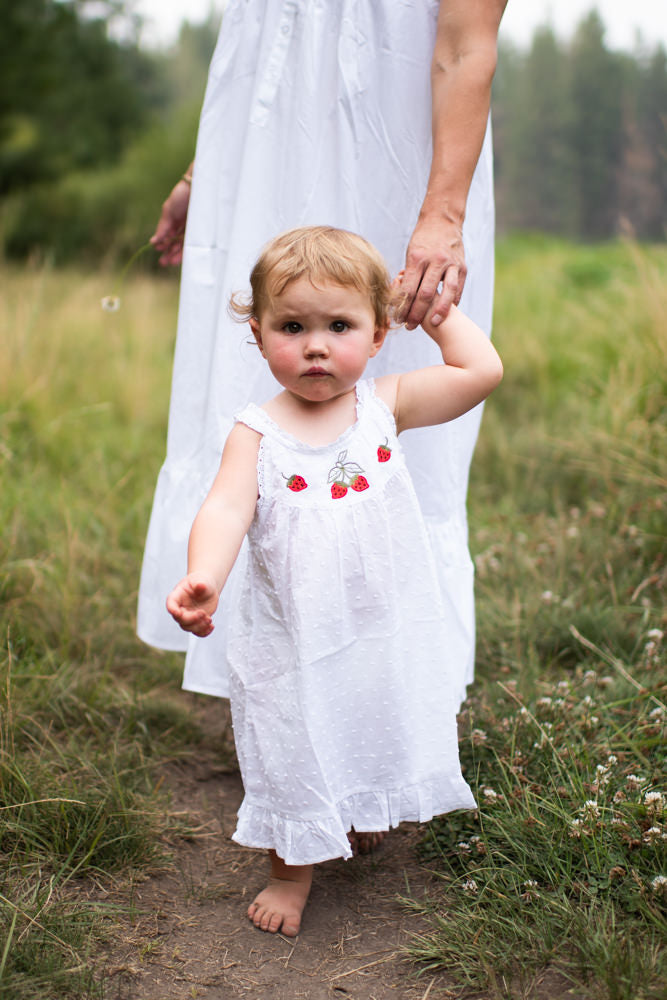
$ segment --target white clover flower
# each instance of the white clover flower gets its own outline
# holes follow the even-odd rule
[[[663,806],[663,796],[661,792],[657,791],[650,791],[645,794],[644,799],[644,803],[649,811],[657,812],[662,810]]]
[[[597,679],[597,671],[590,669],[584,672],[583,679],[583,683],[594,683]]]
[[[474,879],[467,879],[462,885],[463,891],[473,894],[478,893],[478,886]]]
[[[585,819],[597,819],[600,815],[600,810],[598,804],[595,800],[587,800],[582,807],[581,811]]]
[[[470,844],[466,842],[459,842],[456,847],[463,853],[470,853]]]
[[[658,628],[654,628],[647,632],[647,638],[654,641],[658,642],[663,639],[664,634],[662,630]]]
[[[594,706],[595,702],[590,695],[586,695],[582,700],[581,704],[585,707],[589,708]]]
[[[537,887],[538,889],[538,883],[533,880],[528,880],[523,883],[524,892],[522,893],[520,898],[526,902],[532,901],[538,898]]]
[[[110,312],[115,312],[120,309],[121,301],[120,297],[115,295],[109,295],[103,297],[100,302],[102,310]]]
[[[646,643],[644,647],[644,651],[647,657],[650,658],[654,655],[657,649],[657,643],[651,639],[650,641]]]
[[[560,680],[556,686],[556,690],[559,694],[564,695],[568,694],[570,689],[570,682],[566,680]]]
[[[499,797],[497,792],[492,788],[488,786],[483,786],[480,790],[484,798],[489,802],[495,802]]]
[[[597,783],[602,786],[608,784],[611,776],[609,766],[598,764],[596,767]]]
[[[604,688],[612,686],[614,683],[614,678],[608,675],[603,675],[605,676],[600,677],[598,681],[599,685]]]
[[[652,890],[655,894],[667,896],[667,876],[662,875],[658,875],[651,881],[650,885]]]
[[[590,716],[588,721],[590,726],[597,726],[599,723],[599,717],[595,715],[591,715],[593,716]]]
[[[518,713],[519,716],[524,719],[528,719],[530,718],[530,714],[528,710],[525,706],[521,706]]]
[[[655,720],[662,721],[664,715],[664,711],[662,706],[658,706],[649,713],[648,717]]]
[[[537,706],[546,708],[550,708],[553,703],[552,698],[548,696],[543,696],[545,697],[540,697],[537,701]]]
[[[632,774],[626,776],[626,784],[630,790],[639,790],[644,783],[644,779],[642,777]]]
[[[488,738],[486,732],[481,729],[475,728],[472,732],[471,736],[473,745],[480,745],[487,741]]]
[[[644,842],[651,845],[667,839],[667,836],[660,826],[653,826],[646,830],[642,838]]]
[[[548,605],[555,602],[557,603],[558,599],[551,590],[546,590],[541,593],[540,598],[542,602]]]
[[[611,767],[617,764],[618,760],[616,756],[612,754],[610,754],[607,758],[607,763],[609,767]]]
[[[583,825],[583,821],[580,819],[573,819],[570,824],[570,829],[569,833],[570,837],[576,838],[580,838],[582,833]]]

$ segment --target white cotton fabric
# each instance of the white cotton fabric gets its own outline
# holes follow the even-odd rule
[[[248,537],[248,558],[239,588],[227,650],[235,741],[245,790],[234,839],[247,847],[274,848],[287,864],[307,864],[351,855],[347,830],[384,831],[404,820],[427,821],[437,814],[476,805],[459,767],[456,722],[458,674],[450,656],[448,623],[428,534],[395,431],[394,418],[368,380],[357,385],[357,421],[331,445],[315,447],[304,444],[279,427],[253,403],[237,417],[262,435],[258,460],[259,499]]]
[[[230,0],[225,12],[202,110],[186,235],[166,460],[159,476],[147,540],[139,594],[138,633],[148,643],[164,649],[187,649],[184,688],[214,695],[230,694],[225,653],[229,594],[224,594],[211,638],[189,640],[165,612],[166,595],[186,571],[187,539],[192,521],[213,480],[234,413],[250,400],[262,404],[280,389],[252,343],[248,328],[231,320],[226,307],[231,293],[247,289],[249,273],[264,243],[281,231],[303,224],[331,224],[361,233],[381,250],[394,274],[401,266],[426,188],[431,152],[430,61],[434,43],[438,0]],[[468,552],[465,501],[469,465],[482,411],[478,408],[448,425],[405,432],[403,445],[429,533],[449,625],[449,646],[455,655],[460,698],[472,676],[474,629],[471,559]],[[463,235],[469,272],[461,307],[488,333],[491,321],[493,270],[493,216],[491,145],[488,130],[469,196]],[[440,362],[438,350],[423,332],[394,331],[367,370],[372,376]]]

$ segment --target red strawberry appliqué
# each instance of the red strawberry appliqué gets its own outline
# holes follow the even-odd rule
[[[302,476],[297,474],[295,474],[287,478],[286,476],[286,484],[287,488],[294,492],[299,492],[307,488],[308,484]]]
[[[384,445],[380,445],[377,450],[377,458],[380,463],[384,463],[390,460],[391,456],[391,449],[388,445],[388,440],[386,437]]]
[[[348,491],[348,487],[357,492],[368,489],[370,485],[363,474],[363,469],[355,462],[347,460],[347,449],[339,453],[335,466],[329,471],[328,482],[332,484],[331,489],[331,495],[334,500],[344,497]]]

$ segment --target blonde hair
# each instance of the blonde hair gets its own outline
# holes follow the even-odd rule
[[[353,287],[368,296],[374,312],[377,327],[389,327],[392,296],[389,273],[381,254],[364,238],[348,231],[327,226],[310,226],[293,229],[280,235],[265,246],[250,274],[251,293],[247,296],[231,295],[230,310],[237,319],[246,321],[252,317],[259,318],[275,296],[280,296],[290,282],[306,277],[312,282],[331,282],[346,287]]]

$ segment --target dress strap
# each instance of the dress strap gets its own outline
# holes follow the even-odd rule
[[[253,403],[249,403],[245,408],[234,415],[235,422],[244,424],[264,436],[275,432],[276,425],[266,413],[260,407]]]
[[[375,396],[375,380],[371,378],[359,380],[356,385],[356,392],[357,412],[360,413],[366,403]]]

